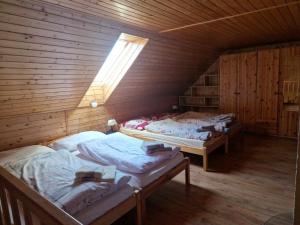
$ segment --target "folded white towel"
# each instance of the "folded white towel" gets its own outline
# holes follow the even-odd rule
[[[113,182],[115,178],[116,174],[116,166],[112,165],[110,166],[103,166],[102,169],[103,169],[102,172],[102,176],[101,180],[104,182]]]
[[[164,147],[162,148],[153,149],[151,150],[147,150],[147,155],[151,155],[158,152],[166,152],[174,150],[171,148],[173,147]]]
[[[82,167],[76,172],[75,177],[75,183],[86,182],[92,181],[95,182],[113,182],[115,178],[116,174],[116,166],[112,165],[113,166],[100,166],[102,167],[96,166],[97,167],[85,166]]]
[[[89,178],[93,178],[100,179],[102,178],[102,174],[103,170],[101,167],[97,167],[83,166],[75,173],[75,175],[77,179],[84,178],[88,179]]]
[[[162,148],[164,148],[164,144],[162,143],[161,143],[154,141],[144,141],[142,145],[142,149],[146,150],[145,151],[157,149]]]
[[[170,146],[166,146],[165,144],[153,141],[144,141],[142,145],[142,149],[149,155],[153,154],[157,152],[167,151],[171,151],[174,149]]]

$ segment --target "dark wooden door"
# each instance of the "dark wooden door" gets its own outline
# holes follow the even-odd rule
[[[237,78],[238,58],[238,54],[231,54],[229,55],[222,55],[220,58],[220,111],[223,113],[237,113]]]
[[[279,49],[267,49],[258,51],[257,79],[257,84],[256,107],[256,131],[260,133],[274,134],[278,134],[278,111],[279,89]]]
[[[237,103],[237,119],[243,124],[244,130],[249,131],[255,131],[256,117],[256,99],[257,65],[257,54],[256,50],[251,52],[247,52],[239,54],[238,61],[238,72]]]

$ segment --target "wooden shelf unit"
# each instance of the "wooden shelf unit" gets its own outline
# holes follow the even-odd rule
[[[181,109],[193,110],[198,109],[214,109],[212,110],[218,109],[219,105],[219,77],[218,73],[213,73],[215,74],[205,74],[201,76],[200,77],[198,81],[192,86],[191,86],[183,96],[179,96],[179,105]]]
[[[298,99],[300,95],[300,81],[296,81],[284,80],[283,83],[283,103],[286,104],[293,104],[298,105]]]

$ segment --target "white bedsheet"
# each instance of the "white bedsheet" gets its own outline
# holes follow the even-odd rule
[[[148,155],[142,147],[144,141],[139,139],[128,136],[118,132],[107,136],[106,138],[82,143],[78,145],[79,152],[88,158],[89,158],[102,164],[109,165],[116,165],[118,169],[125,172],[138,173],[143,173],[151,171],[151,169],[169,159],[171,159],[179,153],[180,149],[179,147],[174,147],[172,151],[162,151],[158,152]]]
[[[177,116],[174,118],[177,122],[187,124],[192,124],[196,126],[198,126],[198,128],[205,126],[214,126],[217,131],[223,132],[224,130],[228,125],[228,124],[232,123],[235,117],[236,116],[232,113],[222,114],[211,113],[197,112],[190,111]]]
[[[194,139],[183,138],[174,136],[170,136],[162,134],[149,132],[145,130],[143,131],[121,127],[120,130],[123,133],[130,136],[134,136],[134,137],[143,139],[154,140],[165,143],[172,144],[170,145],[184,146],[194,148],[201,148],[205,147],[205,143],[207,143],[207,141],[198,140]]]
[[[129,198],[129,197],[133,195],[134,192],[133,187],[129,186],[131,185],[126,185],[126,186],[114,193],[100,200],[80,211],[76,214],[73,216],[85,225],[89,224],[99,217],[103,215],[110,210]]]
[[[137,188],[142,188],[146,186],[154,181],[171,169],[178,165],[179,163],[183,161],[184,157],[182,153],[179,153],[173,158],[160,165],[157,166],[147,173],[142,174],[124,173],[131,176],[131,178],[129,182],[130,185]]]
[[[93,163],[82,160],[74,156],[67,151],[66,150],[56,151],[40,146],[32,146],[22,150],[14,151],[8,151],[0,155],[1,161],[1,165],[17,177],[21,179],[34,189],[38,191],[41,195],[45,197],[61,208],[62,208],[72,215],[95,202],[125,186],[131,177],[117,171],[115,183],[101,182],[85,182],[74,185],[75,172],[83,165],[94,165]]]
[[[130,186],[137,188],[142,188],[146,186],[161,176],[166,172],[173,168],[181,162],[183,161],[184,157],[182,153],[178,153],[174,158],[170,159],[155,167],[149,172],[147,173],[140,174],[124,172],[124,174],[131,176],[131,178],[129,182],[128,182]],[[78,151],[74,151],[73,154],[84,160],[91,161],[91,159],[87,158]],[[102,165],[104,164],[98,163],[100,162],[92,161]]]
[[[205,132],[198,132],[197,130],[203,126],[207,126],[211,124],[203,122],[201,126],[197,123],[188,123],[176,121],[168,118],[168,119],[156,121],[151,123],[145,127],[146,130],[150,132],[179,137],[184,138],[200,140],[206,141],[207,140],[211,137],[212,133],[207,131]]]

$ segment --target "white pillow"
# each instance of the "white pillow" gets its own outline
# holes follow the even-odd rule
[[[49,152],[53,152],[54,150],[45,146],[37,145],[33,145],[31,146],[27,146],[13,149],[5,151],[0,152],[0,165],[1,165],[10,161],[15,161],[21,159],[30,158],[36,155],[37,155]]]
[[[106,134],[96,131],[85,131],[87,132],[83,132],[76,134],[64,137],[56,140],[52,142],[48,145],[49,147],[56,150],[63,149],[67,150],[71,152],[76,151],[77,149],[77,145],[80,143],[96,139],[102,139],[106,137]]]

